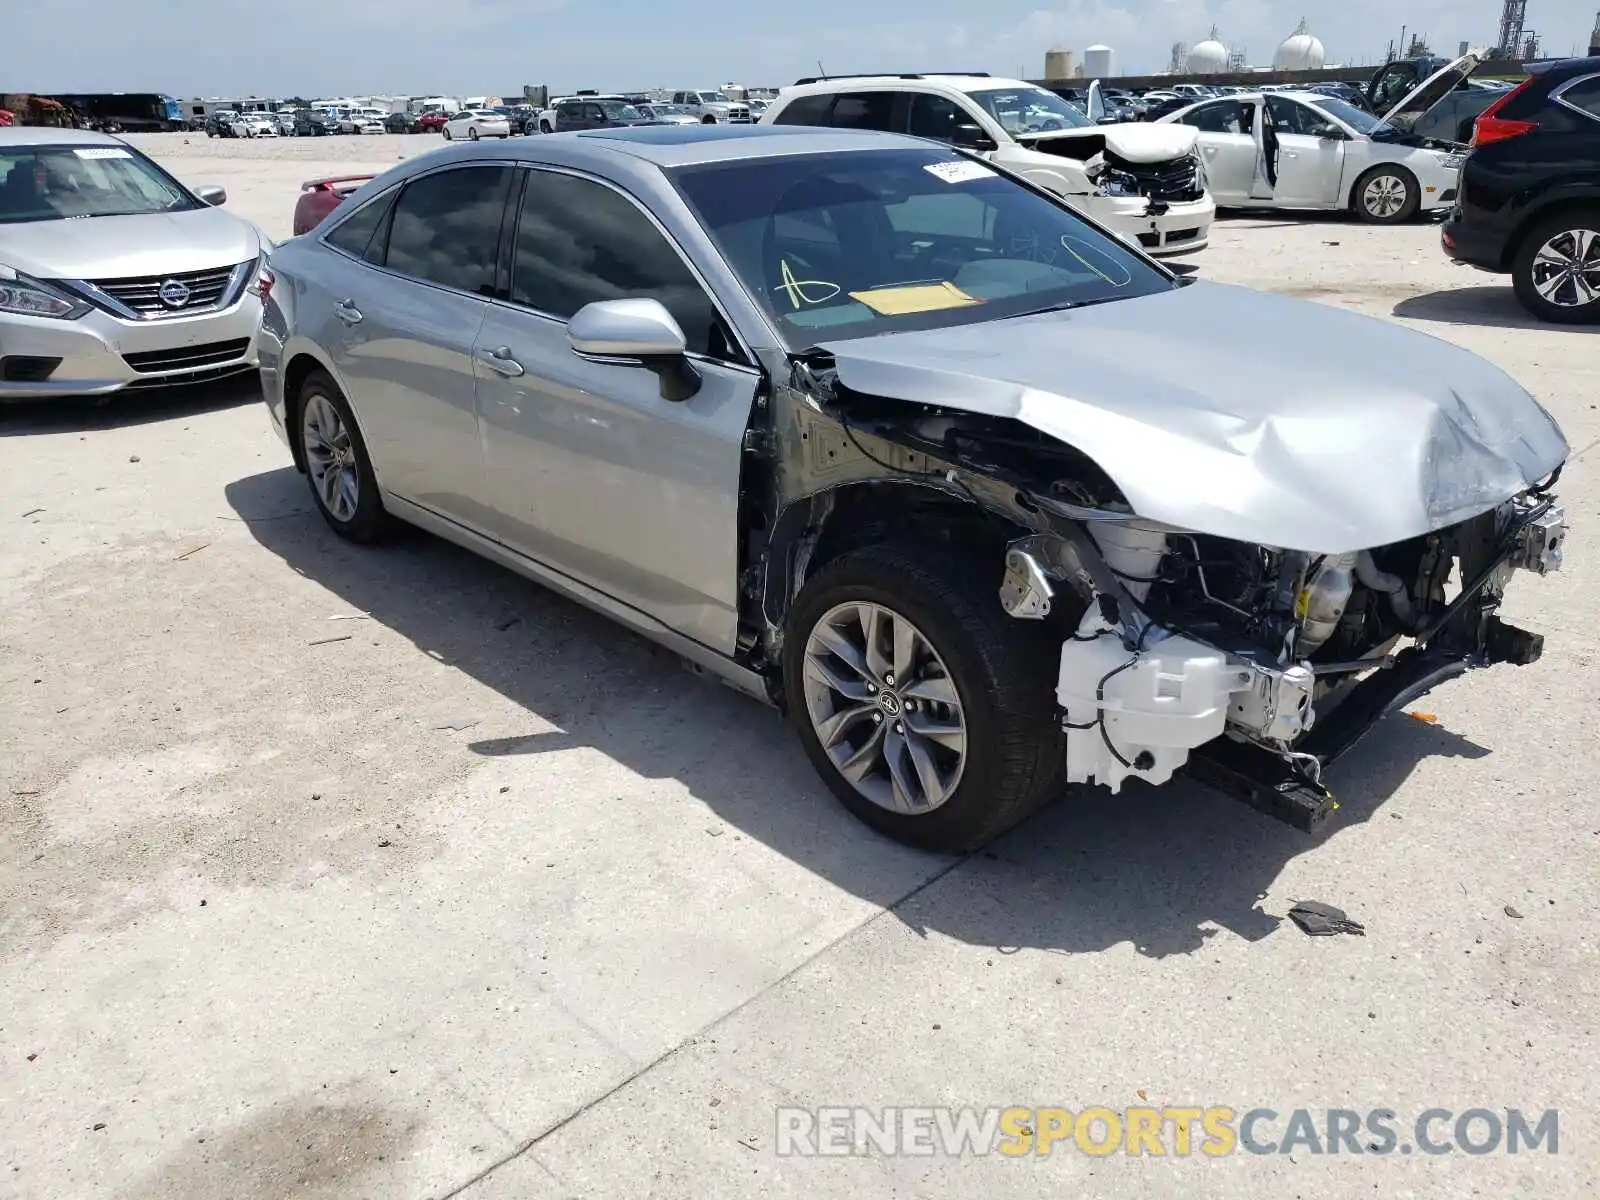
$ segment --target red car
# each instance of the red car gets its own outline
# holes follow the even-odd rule
[[[304,183],[295,208],[293,220],[293,235],[299,236],[313,229],[363,183],[375,177],[369,174],[327,178]]]
[[[421,114],[418,118],[418,124],[423,132],[440,132],[449,119],[448,114],[441,111],[429,111]]]

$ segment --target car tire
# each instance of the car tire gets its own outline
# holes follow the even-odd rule
[[[357,543],[371,543],[391,532],[395,522],[383,507],[368,451],[348,402],[329,374],[316,369],[302,383],[294,410],[294,428],[299,452],[315,504],[331,528],[342,537]]]
[[[478,141],[481,135],[479,129],[475,126],[469,126],[468,131],[469,140],[474,141]]]
[[[883,546],[846,555],[823,567],[802,589],[789,614],[783,657],[784,697],[807,755],[842,804],[866,824],[904,844],[944,853],[964,853],[1010,828],[1045,800],[1060,780],[1066,747],[1053,693],[1060,646],[1041,625],[1005,616],[993,589],[940,563],[930,553],[909,547]],[[917,652],[911,683],[873,670],[861,648],[851,641],[857,666],[833,652],[835,635],[853,640],[868,624],[861,612],[884,613]],[[858,785],[847,778],[834,756],[859,764],[863,753],[871,757]],[[842,693],[824,681],[830,672],[847,687],[874,690]],[[916,712],[924,728],[918,732],[908,719]],[[905,787],[896,785],[893,758]],[[940,740],[921,735],[937,728]]]
[[[443,136],[444,140],[449,141],[453,140],[451,132],[447,127],[442,127],[441,131]]]
[[[1352,190],[1352,205],[1357,216],[1364,222],[1391,225],[1407,222],[1416,215],[1421,203],[1420,187],[1415,177],[1407,169],[1389,164],[1380,164],[1361,174]]]
[[[1600,208],[1559,213],[1531,227],[1521,239],[1512,263],[1512,282],[1515,295],[1526,310],[1541,320],[1562,324],[1600,324]],[[1584,302],[1571,283],[1564,285],[1551,277],[1562,262],[1582,269],[1580,276],[1596,298]]]
[[[702,124],[716,124],[718,119],[714,116],[708,114],[702,118]]]

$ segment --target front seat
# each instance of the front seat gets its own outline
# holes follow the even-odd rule
[[[795,184],[781,196],[763,229],[762,272],[778,310],[849,303],[848,293],[894,282],[894,231],[878,199],[864,187],[818,175]],[[788,217],[789,233],[780,228],[780,218]],[[809,236],[795,235],[802,228]]]

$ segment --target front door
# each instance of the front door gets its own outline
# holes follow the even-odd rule
[[[1324,128],[1337,129],[1330,120],[1313,105],[1280,96],[1269,96],[1266,101],[1278,146],[1276,179],[1273,195],[1277,204],[1290,208],[1324,208],[1337,206],[1340,193],[1346,142],[1343,138],[1325,138],[1319,135]]]
[[[738,512],[743,440],[761,373],[741,361],[719,312],[676,248],[638,205],[608,184],[556,171],[530,169],[516,230],[510,301],[492,305],[478,340],[478,403],[496,536],[512,547],[725,654],[734,650],[737,622]],[[701,389],[687,401],[664,400],[658,376],[639,365],[579,357],[568,345],[565,321],[590,301],[638,297],[659,299],[683,328]]]
[[[1244,205],[1250,198],[1258,167],[1258,145],[1253,131],[1255,106],[1248,102],[1231,99],[1223,99],[1200,105],[1183,116],[1181,123],[1197,128],[1197,139],[1205,166],[1207,187],[1216,203],[1221,206]]]
[[[474,350],[494,286],[499,238],[512,169],[488,164],[450,168],[421,175],[406,183],[367,245],[363,263],[350,262],[334,282],[334,323],[343,327],[334,355],[383,487],[404,498],[475,527],[473,494],[483,474],[475,405]],[[345,231],[343,222],[330,237]]]

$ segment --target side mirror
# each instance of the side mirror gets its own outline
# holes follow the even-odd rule
[[[1324,141],[1338,141],[1347,140],[1346,134],[1336,126],[1329,124],[1325,124],[1314,129],[1315,136]]]
[[[956,147],[974,151],[985,152],[996,149],[996,143],[975,124],[960,124],[952,130],[951,143]]]
[[[195,188],[195,195],[204,203],[211,206],[221,206],[227,201],[227,193],[223,187],[216,185],[201,185]]]
[[[686,401],[698,392],[701,380],[698,373],[686,358],[687,342],[682,329],[664,306],[654,299],[623,299],[593,302],[580,309],[568,322],[568,342],[574,353],[591,358],[618,360],[643,366],[660,376],[662,398],[671,401]]]

